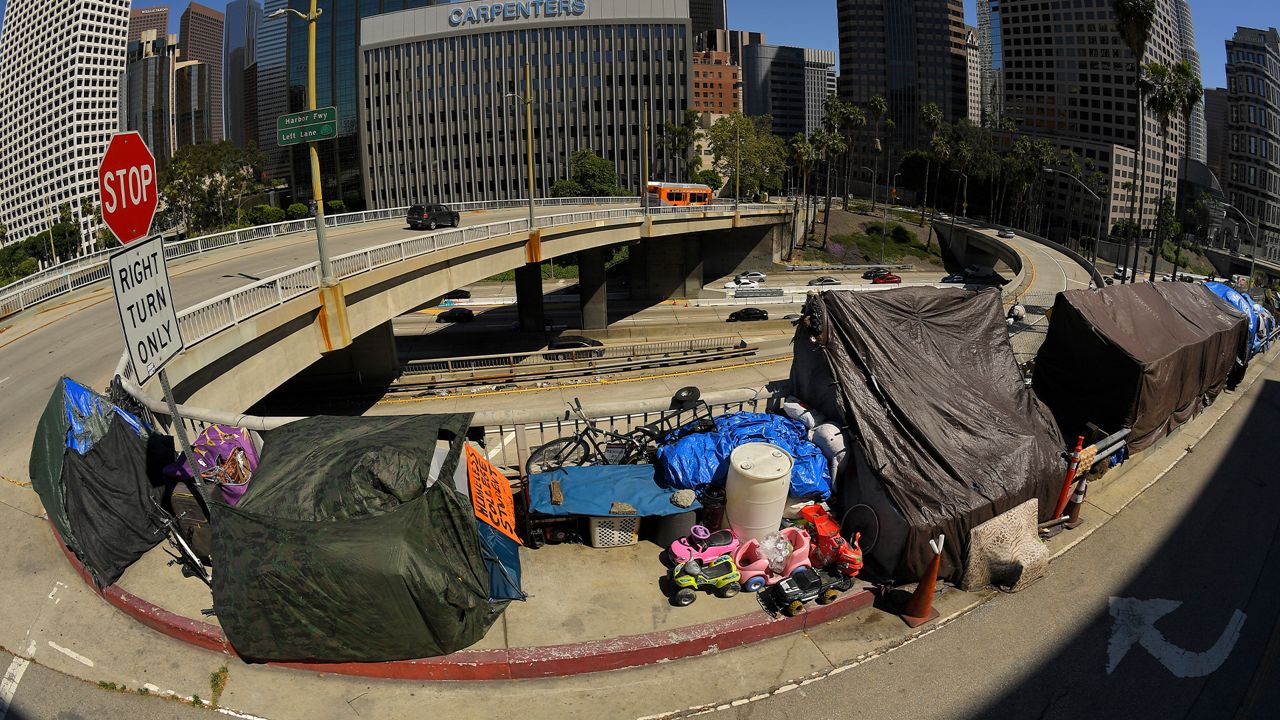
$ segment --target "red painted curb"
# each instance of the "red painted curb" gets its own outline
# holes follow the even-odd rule
[[[873,593],[864,590],[845,596],[826,606],[812,605],[799,617],[771,619],[763,611],[680,629],[561,645],[515,648],[500,650],[465,650],[442,657],[386,662],[358,663],[310,663],[272,662],[268,665],[312,672],[387,679],[425,681],[475,681],[559,677],[636,667],[712,653],[800,631],[836,619],[873,604]],[[159,633],[203,649],[238,657],[219,627],[172,613],[113,585],[99,590],[81,563],[50,523],[55,539],[69,563],[92,590],[115,608]]]

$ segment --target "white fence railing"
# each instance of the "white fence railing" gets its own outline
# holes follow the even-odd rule
[[[102,250],[54,266],[0,288],[0,319],[50,299],[106,279],[108,274],[107,263],[111,250]],[[224,232],[165,244],[166,259],[173,259],[258,240],[314,230],[314,218],[306,218]],[[389,220],[407,215],[407,207],[330,215],[325,218],[325,227],[337,227],[368,222]],[[535,205],[550,207],[577,205],[637,205],[640,199],[634,197],[603,197],[577,198],[548,198],[535,200]],[[522,207],[528,204],[527,200],[492,201],[449,204],[449,208],[462,212],[468,212]]]

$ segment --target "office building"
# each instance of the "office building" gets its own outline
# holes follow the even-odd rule
[[[143,32],[139,41],[129,43],[124,78],[120,86],[119,103],[121,130],[138,132],[154,156],[158,169],[163,169],[171,158],[176,146],[175,132],[174,75],[177,54],[176,37],[150,30]]]
[[[707,36],[711,31],[728,31],[727,14],[727,0],[689,0],[690,16],[693,36],[696,40],[698,49],[705,49]]]
[[[183,61],[199,61],[209,66],[211,81],[211,92],[210,105],[214,114],[212,140],[219,141],[225,138],[223,94],[223,57],[224,14],[192,1],[181,17],[179,38],[180,56]]]
[[[1226,178],[1226,160],[1228,112],[1228,94],[1226,88],[1206,88],[1204,98],[1206,125],[1206,164],[1221,182]]]
[[[1197,78],[1202,78],[1200,56],[1196,45],[1194,28],[1189,0],[1176,0],[1174,6],[1177,13],[1177,33],[1181,58],[1188,63]],[[1205,118],[1205,108],[1202,100],[1192,112],[1189,126],[1186,131],[1186,156],[1202,164],[1207,164],[1207,156]]]
[[[241,148],[258,143],[256,127],[252,133],[246,132],[246,121],[249,115],[257,116],[256,98],[251,97],[246,84],[256,85],[256,46],[259,29],[263,21],[263,8],[259,0],[232,0],[226,4],[223,40],[222,94],[225,138]]]
[[[928,133],[920,125],[920,110],[926,103],[937,103],[947,121],[955,121],[968,116],[968,87],[966,39],[962,0],[916,0],[910,3],[899,0],[836,0],[839,30],[840,64],[839,94],[841,98],[864,106],[874,96],[883,96],[888,104],[888,116],[896,126],[882,135],[897,158],[928,141]],[[864,142],[854,150],[866,159],[871,148]]]
[[[195,61],[179,62],[175,65],[174,78],[174,94],[175,151],[181,147],[209,142],[212,134],[213,114],[210,105],[212,77],[208,64]]]
[[[491,3],[458,3],[369,17],[361,22],[360,104],[370,108],[360,127],[367,202],[370,207],[398,207],[421,201],[449,202],[526,198],[525,104],[516,97],[526,95],[523,61],[529,59],[532,78],[531,107],[536,195],[546,197],[555,181],[571,177],[570,155],[587,148],[616,165],[620,186],[636,193],[640,188],[644,111],[647,102],[653,177],[676,163],[669,150],[652,141],[667,122],[679,123],[688,106],[692,47],[688,0],[631,0],[626,3],[508,3],[495,18]]]
[[[821,126],[830,75],[834,75],[835,52],[787,46],[753,44],[743,48],[743,103],[745,115],[770,115],[773,121],[772,128],[774,133],[788,140],[796,134],[811,132]]]
[[[140,42],[145,31],[153,31],[159,36],[167,36],[168,32],[170,8],[166,5],[130,10],[128,33],[128,43]]]
[[[729,53],[729,59],[731,64],[741,67],[743,48],[749,45],[766,43],[765,33],[739,30],[714,30],[705,36],[705,49]]]
[[[1267,30],[1238,27],[1232,39],[1226,42],[1228,99],[1226,178],[1220,178],[1228,201],[1247,217],[1253,225],[1258,244],[1255,254],[1260,259],[1280,261],[1280,33],[1274,27]],[[1241,242],[1247,242],[1247,232],[1240,232]]]
[[[69,205],[81,232],[83,247],[91,247],[98,229],[89,213],[82,213],[82,203],[98,203],[97,171],[112,135],[119,129],[118,94],[126,60],[130,0],[7,0],[0,37],[0,137],[0,219],[10,241],[20,241],[47,229],[50,215],[61,205]]]
[[[730,63],[729,53],[720,51],[707,50],[694,53],[692,61],[690,108],[700,113],[729,114],[742,111],[740,84],[741,80],[741,72],[739,67]]]
[[[263,6],[264,19],[258,33],[253,71],[256,88],[257,145],[264,159],[263,170],[270,184],[289,184],[291,161],[290,148],[277,145],[276,118],[289,112],[289,71],[287,64],[288,21],[282,18],[272,19],[267,17],[276,11],[289,6],[288,0],[265,0]]]
[[[966,67],[967,89],[967,118],[973,125],[980,125],[982,121],[982,72],[980,46],[978,40],[976,27],[968,26],[966,30]]]
[[[981,112],[985,123],[1003,114],[1003,59],[1002,32],[1000,18],[1000,0],[977,0],[977,11],[979,22],[978,36],[981,73]]]

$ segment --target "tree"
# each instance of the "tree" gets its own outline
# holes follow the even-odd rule
[[[821,155],[826,166],[824,224],[823,247],[826,247],[829,235],[830,206],[832,198],[831,177],[834,159],[844,153],[847,148],[841,135],[832,128],[824,126],[813,133],[811,141],[817,153]]]
[[[1147,46],[1155,19],[1157,5],[1156,0],[1111,0],[1118,31],[1124,44],[1132,53],[1134,60],[1134,83],[1137,93],[1137,101],[1135,107],[1135,128],[1138,144],[1136,156],[1138,160],[1136,179],[1138,186],[1138,196],[1136,206],[1131,193],[1130,220],[1134,220],[1135,212],[1138,206],[1145,204],[1145,109],[1141,84],[1141,73]],[[1134,244],[1132,278],[1136,281],[1136,271],[1138,247],[1138,236],[1133,237]],[[1141,229],[1141,221],[1129,227]]]
[[[550,192],[552,197],[580,197],[584,195],[581,186],[572,180],[567,179],[563,179],[555,182],[551,187]]]
[[[621,196],[627,193],[618,186],[616,164],[598,156],[591,148],[581,148],[570,156],[570,165],[573,181],[580,187],[580,195],[590,197]]]
[[[710,129],[708,136],[716,170],[739,192],[748,197],[753,197],[762,192],[779,192],[782,188],[782,177],[786,171],[786,145],[771,131],[772,119],[769,115],[746,117],[739,112],[719,118]]]
[[[167,206],[177,211],[189,234],[228,227],[239,222],[242,202],[260,189],[259,174],[256,169],[262,162],[260,153],[254,148],[242,149],[227,141],[181,146],[162,172],[159,179],[162,196]]]
[[[881,121],[885,119],[888,111],[888,103],[882,95],[875,95],[868,102],[866,111],[874,127],[874,142],[873,151],[876,157],[874,166],[872,188],[872,214],[876,209],[876,190],[878,179],[880,157],[882,153],[881,128]]]
[[[724,181],[720,174],[713,169],[704,169],[698,171],[694,176],[694,182],[705,185],[711,188],[713,192],[717,192],[723,187]]]
[[[293,220],[304,219],[312,213],[306,204],[296,202],[289,205],[286,210],[286,215],[289,220]]]
[[[930,144],[936,136],[944,121],[940,107],[935,102],[929,102],[921,109],[921,119],[922,125],[930,134]],[[920,222],[923,226],[925,211],[928,203],[929,179],[933,158],[932,154],[926,154],[926,166],[924,190],[924,195],[921,207]]]
[[[808,136],[798,132],[792,139],[790,146],[791,156],[801,175],[803,206],[801,215],[803,228],[802,233],[802,243],[808,232],[809,205],[808,180],[817,159],[817,152]]]
[[[1161,181],[1155,232],[1158,244],[1162,243],[1162,226],[1165,195],[1167,158],[1168,154],[1168,129],[1173,116],[1179,111],[1184,93],[1172,69],[1162,64],[1152,63],[1144,66],[1139,83],[1139,94],[1147,98],[1147,107],[1155,116],[1159,123],[1162,142],[1162,150],[1160,170]],[[1151,266],[1149,280],[1154,282],[1156,278],[1157,263],[1154,259],[1160,254],[1153,252],[1153,260]]]
[[[678,123],[669,121],[664,124],[661,141],[675,165],[672,173],[678,181],[687,181],[696,175],[702,164],[698,143],[701,133],[699,121],[699,115],[696,111],[686,109]]]
[[[1174,97],[1178,112],[1183,122],[1184,133],[1190,130],[1192,116],[1203,96],[1203,86],[1201,81],[1190,64],[1184,60],[1175,64],[1173,68],[1173,77]],[[1174,275],[1176,280],[1177,265],[1175,261]],[[1202,197],[1198,202],[1203,202]]]
[[[929,153],[930,159],[936,161],[938,174],[940,175],[942,167],[949,162],[952,152],[951,146],[946,136],[942,134],[935,133],[932,137]],[[933,232],[933,228],[931,223],[926,240],[926,251],[931,247],[931,241]],[[928,178],[926,174],[926,185],[928,182]]]
[[[248,209],[245,213],[245,221],[252,225],[266,225],[280,222],[285,219],[285,211],[266,204],[259,204]]]

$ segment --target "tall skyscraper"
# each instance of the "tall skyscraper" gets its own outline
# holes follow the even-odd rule
[[[120,90],[119,100],[121,129],[139,133],[155,158],[158,169],[163,169],[172,157],[176,143],[175,132],[174,77],[177,49],[175,37],[147,29],[138,41],[129,43],[124,78]]]
[[[711,31],[728,29],[727,16],[727,0],[689,0],[689,9],[693,34],[700,47],[705,47],[706,42],[705,35]]]
[[[98,203],[97,170],[112,134],[118,130],[118,92],[126,61],[129,0],[9,0],[5,6],[0,42],[0,134],[0,219],[11,241],[22,240],[46,229],[50,215],[61,205],[68,204],[80,228],[83,247],[92,245],[97,229],[90,214],[82,213],[82,202]]]
[[[212,131],[213,118],[210,106],[211,78],[208,64],[195,61],[180,62],[176,64],[174,78],[175,150],[184,146],[209,142]]]
[[[962,0],[837,0],[840,54],[840,97],[862,105],[878,94],[888,102],[888,116],[895,124],[894,129],[883,136],[896,150],[895,157],[920,145],[925,132],[920,126],[920,109],[929,102],[938,103],[946,120],[953,121],[968,116],[967,54]]]
[[[209,66],[211,82],[210,108],[213,112],[212,140],[219,141],[225,137],[223,101],[223,57],[224,14],[192,1],[180,19],[180,56],[185,61],[199,61]]]
[[[289,83],[287,61],[288,22],[284,19],[267,19],[268,15],[289,5],[288,0],[265,0],[263,9],[264,19],[259,31],[256,47],[255,75],[257,90],[257,105],[258,131],[257,142],[259,150],[264,156],[264,171],[271,182],[289,181],[290,165],[290,148],[278,146],[275,129],[277,117],[289,111]]]
[[[1256,257],[1280,262],[1280,114],[1277,110],[1277,100],[1280,96],[1280,33],[1274,27],[1267,30],[1239,27],[1232,39],[1226,42],[1228,98],[1228,121],[1227,178],[1220,178],[1229,202],[1253,222],[1258,244]],[[1240,239],[1246,243],[1248,232],[1241,232]]]
[[[128,42],[132,43],[140,41],[143,33],[149,30],[156,32],[159,37],[167,36],[168,30],[170,8],[166,5],[130,10]]]
[[[973,125],[980,125],[982,121],[982,71],[980,47],[977,36],[977,29],[967,25],[966,32],[966,68],[967,90],[967,118]]]
[[[979,59],[981,70],[981,94],[982,116],[985,120],[1003,115],[1003,41],[1000,14],[1000,0],[978,0],[977,11],[979,22],[978,34],[979,52]]]
[[[1226,88],[1206,88],[1204,98],[1206,134],[1207,165],[1221,182],[1225,181],[1227,162],[1226,158],[1228,114],[1228,94]]]
[[[257,86],[256,69],[252,69],[256,62],[258,34],[263,21],[263,8],[259,0],[232,0],[226,5],[223,41],[222,91],[224,124],[227,139],[239,147],[247,147],[250,143],[257,144],[256,128],[252,138],[246,132],[246,120],[250,115],[257,117],[257,107],[251,107],[246,83]]]
[[[1197,78],[1202,77],[1201,72],[1200,56],[1196,45],[1194,28],[1189,0],[1177,0],[1175,7],[1177,14],[1177,28],[1182,60],[1188,62]],[[1205,115],[1204,104],[1202,100],[1193,111],[1187,132],[1186,145],[1186,155],[1202,164],[1207,162]]]
[[[748,115],[771,115],[773,133],[787,139],[799,133],[811,132],[820,126],[823,114],[829,75],[834,74],[835,52],[787,46],[761,45],[748,45],[743,48],[743,92],[744,112]]]

